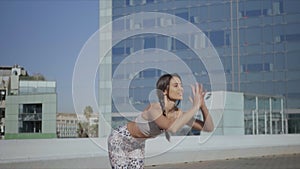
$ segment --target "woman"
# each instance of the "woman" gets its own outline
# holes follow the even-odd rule
[[[180,76],[176,74],[165,74],[158,79],[156,86],[159,103],[152,103],[138,116],[134,122],[129,122],[127,125],[120,127],[112,132],[108,139],[108,149],[110,162],[113,169],[120,168],[144,168],[144,158],[145,140],[149,138],[153,138],[165,132],[168,140],[169,140],[169,136],[168,132],[175,133],[185,125],[189,125],[194,129],[210,132],[213,130],[214,126],[210,115],[204,101],[204,94],[202,85],[197,84],[191,87],[193,95],[190,99],[192,106],[188,111],[184,112],[177,107],[179,103],[183,98],[183,89]],[[199,109],[202,111],[204,121],[193,118]]]

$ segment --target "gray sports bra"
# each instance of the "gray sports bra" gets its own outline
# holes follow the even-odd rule
[[[155,137],[159,135],[163,132],[164,132],[164,130],[159,128],[157,124],[153,121],[149,121],[145,120],[142,116],[142,114],[141,114],[136,117],[135,121],[140,131],[146,136],[151,137]]]

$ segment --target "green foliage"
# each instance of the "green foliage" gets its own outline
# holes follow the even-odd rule
[[[93,110],[91,106],[86,106],[84,110],[84,114],[87,119],[88,121],[89,119],[93,113]]]
[[[98,124],[90,124],[90,119],[93,114],[93,110],[91,106],[86,106],[84,110],[84,116],[85,116],[87,121],[80,121],[78,124],[78,129],[77,134],[78,132],[78,137],[82,138],[93,137],[98,137]]]
[[[78,125],[78,131],[77,131],[79,139],[80,138],[85,138],[89,137],[88,130],[89,127],[89,123],[87,122],[79,122]]]

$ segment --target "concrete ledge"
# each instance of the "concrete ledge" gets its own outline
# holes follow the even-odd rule
[[[148,165],[153,165],[173,163],[180,163],[187,162],[202,161],[234,158],[247,157],[264,156],[268,155],[289,154],[300,153],[300,135],[248,135],[246,136],[215,136],[211,137],[208,141],[203,144],[199,144],[199,137],[191,136],[193,137],[187,137],[172,149],[165,153],[158,154],[156,151],[160,151],[165,145],[162,143],[163,141],[158,139],[149,141],[147,145],[151,145],[146,149],[148,156],[151,153],[156,155],[148,157],[146,163]],[[174,142],[178,141],[181,137],[173,137]]]
[[[205,161],[210,160],[260,156],[284,154],[289,154],[300,153],[300,135],[260,135],[254,136],[213,136],[206,142],[202,144],[199,143],[199,136],[177,137],[172,137],[170,144],[163,136],[146,141],[146,165],[153,165],[199,161]],[[59,139],[25,140],[4,140],[0,141],[0,168],[109,168],[109,163],[106,150],[106,138],[100,139]]]

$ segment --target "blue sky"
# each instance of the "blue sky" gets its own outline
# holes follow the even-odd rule
[[[47,80],[53,80],[57,82],[57,86],[58,112],[74,112],[72,97],[72,76],[75,63],[81,49],[90,36],[99,29],[99,7],[98,0],[0,0],[0,66],[11,66],[15,64],[22,66],[32,75],[38,73],[43,74]]]

